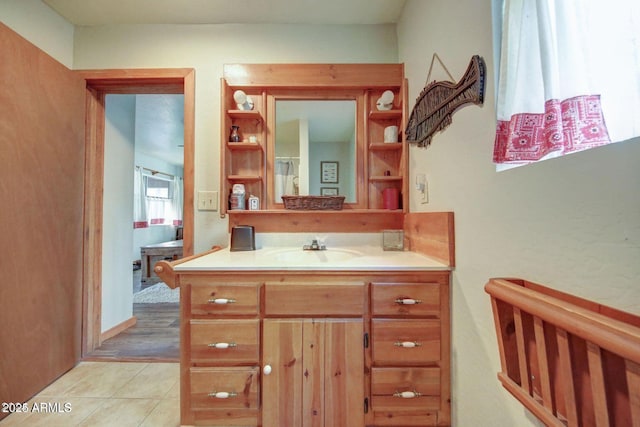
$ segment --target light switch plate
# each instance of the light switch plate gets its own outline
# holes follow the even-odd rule
[[[197,202],[198,210],[203,211],[214,211],[218,210],[218,191],[198,191],[198,200]]]

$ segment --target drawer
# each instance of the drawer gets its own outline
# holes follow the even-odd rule
[[[436,283],[372,283],[372,314],[375,316],[407,316],[440,317],[440,298],[441,286]]]
[[[410,426],[417,426],[436,425],[437,413],[440,409],[440,368],[433,367],[431,368],[376,368],[372,369],[371,386],[371,404],[374,415],[375,426],[397,425]]]
[[[202,363],[211,362],[238,365],[259,363],[259,349],[260,323],[258,319],[251,319],[247,320],[190,320],[190,338],[191,362],[198,362]]]
[[[198,277],[190,278],[186,276],[183,282],[187,284],[191,284],[191,293],[190,298],[192,315],[208,315],[212,316],[225,315],[257,315],[259,311],[259,283],[215,283],[211,278],[203,277]]]
[[[440,332],[440,320],[423,320],[377,319],[373,319],[372,324],[372,346],[373,364],[378,365],[394,365],[399,364],[406,365],[425,364],[439,361],[441,357]]]
[[[372,406],[374,410],[394,410],[412,408],[418,408],[439,409],[440,403],[440,367],[420,368],[412,367],[400,368],[393,368],[373,368],[371,382]],[[401,396],[402,392],[417,393],[416,395]]]
[[[304,316],[308,317],[315,316],[325,317],[332,316],[362,316],[365,311],[366,288],[364,282],[314,283],[265,283],[265,316]]]
[[[250,368],[193,368],[189,370],[191,408],[193,411],[222,409],[226,410],[241,409],[257,409],[259,400],[259,374],[257,366]]]

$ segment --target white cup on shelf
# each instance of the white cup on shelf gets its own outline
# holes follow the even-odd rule
[[[398,126],[389,126],[384,129],[384,142],[387,143],[394,143],[398,142]]]

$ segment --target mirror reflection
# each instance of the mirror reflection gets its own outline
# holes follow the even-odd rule
[[[281,195],[345,195],[345,202],[356,203],[356,100],[277,100],[275,111],[275,148],[274,171],[275,188],[274,201],[281,204]]]

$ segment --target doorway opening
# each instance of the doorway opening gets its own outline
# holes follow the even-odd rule
[[[153,288],[155,277],[142,277],[142,267],[137,274],[133,267],[144,262],[144,247],[170,242],[174,246],[180,240],[181,252],[176,258],[193,254],[193,225],[194,73],[189,69],[162,69],[158,70],[106,70],[81,72],[87,83],[87,154],[86,159],[83,342],[83,359],[174,361],[179,359],[179,335],[178,330],[179,304],[174,301],[158,301],[157,295],[134,303],[134,292]],[[149,215],[142,217],[135,210],[134,187],[138,171],[140,180],[138,188],[142,193]],[[151,261],[144,273],[153,276]],[[172,142],[170,147],[162,144],[163,140]]]

